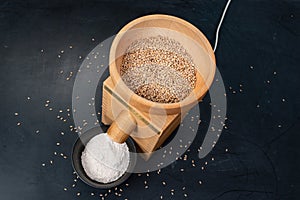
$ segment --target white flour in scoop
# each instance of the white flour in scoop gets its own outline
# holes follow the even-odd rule
[[[83,167],[87,175],[92,179],[99,182],[104,183],[108,183],[116,180],[120,178],[126,171],[129,165],[129,151],[128,147],[126,143],[120,144],[112,141],[106,133],[104,133],[96,136],[91,139],[87,144],[82,154],[81,158]]]

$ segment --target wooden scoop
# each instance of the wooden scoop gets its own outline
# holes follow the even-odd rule
[[[122,110],[115,120],[111,125],[108,130],[107,133],[110,138],[115,142],[119,143],[123,143],[126,141],[130,134],[136,127],[137,122],[136,122],[135,118],[131,115],[129,111],[125,110]]]

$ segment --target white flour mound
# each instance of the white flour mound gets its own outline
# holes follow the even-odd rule
[[[87,144],[82,154],[81,159],[83,167],[87,175],[92,179],[99,182],[104,183],[108,183],[116,180],[120,178],[126,171],[129,165],[129,151],[128,147],[126,143],[120,144],[112,141],[106,133],[104,133],[96,136],[91,139]]]

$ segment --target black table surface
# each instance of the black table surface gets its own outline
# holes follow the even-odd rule
[[[161,199],[208,199],[232,200],[261,199],[299,199],[300,191],[299,171],[300,165],[299,138],[299,101],[299,26],[299,1],[272,0],[244,1],[232,0],[220,32],[219,44],[216,54],[218,68],[224,80],[227,94],[227,122],[219,141],[211,153],[203,159],[199,160],[197,149],[200,147],[207,124],[201,123],[196,138],[186,154],[187,160],[181,159],[158,172],[134,174],[123,184],[111,190],[97,190],[86,185],[73,174],[70,157],[72,146],[78,136],[68,128],[73,124],[72,117],[66,117],[66,110],[72,106],[71,96],[75,75],[85,56],[100,42],[117,33],[120,28],[133,19],[144,15],[156,13],[168,14],[180,17],[192,23],[204,33],[214,45],[216,28],[227,0],[212,0],[134,1],[130,0],[108,1],[58,1],[48,1],[0,0],[0,29],[1,83],[0,92],[1,96],[0,179],[0,200],[31,199],[101,199],[101,195],[108,199]],[[210,100],[206,96],[200,108],[207,109]],[[64,122],[56,118],[60,110],[64,110],[61,114],[69,120]],[[69,80],[65,80],[71,72],[75,73]],[[49,106],[45,107],[48,99]]]

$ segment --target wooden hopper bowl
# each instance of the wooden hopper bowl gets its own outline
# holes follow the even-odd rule
[[[104,82],[103,91],[102,118],[102,122],[108,125],[115,121],[115,120],[123,110],[127,110],[136,121],[136,128],[130,133],[132,137],[139,146],[143,153],[150,153],[159,147],[172,132],[180,123],[182,114],[186,113],[189,109],[200,101],[208,90],[213,81],[216,68],[215,56],[211,45],[201,31],[188,22],[177,17],[166,15],[156,14],[146,16],[133,20],[122,28],[116,36],[111,46],[109,58],[110,65],[109,66],[110,77]],[[196,78],[196,85],[191,94],[182,101],[177,103],[159,103],[150,101],[137,95],[126,86],[120,75],[120,69],[124,53],[130,44],[137,39],[158,35],[166,36],[177,40],[186,49],[191,56],[197,69]],[[122,121],[119,116],[118,122]]]

